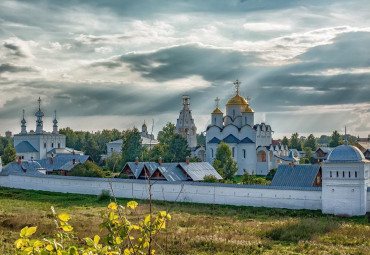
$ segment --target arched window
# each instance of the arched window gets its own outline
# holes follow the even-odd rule
[[[216,118],[214,118],[214,121],[216,125]]]
[[[336,175],[338,178],[339,176],[339,172],[337,170]]]
[[[54,143],[53,144],[52,142],[51,147],[54,148]]]
[[[214,152],[212,148],[211,149],[211,158],[215,157],[214,156]]]
[[[266,162],[266,153],[263,151],[259,151],[257,155],[257,161],[260,162]]]
[[[232,157],[235,157],[235,149],[236,148],[232,147]]]
[[[246,158],[246,151],[247,150],[243,149],[243,158]]]
[[[330,178],[332,178],[332,171],[330,171]]]

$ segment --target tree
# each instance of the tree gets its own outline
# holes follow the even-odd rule
[[[89,161],[86,161],[86,162],[82,164],[78,164],[70,171],[70,175],[73,176],[93,177],[99,177],[103,178],[105,175],[101,168],[94,163]]]
[[[205,137],[204,132],[201,132],[201,134],[197,134],[196,136],[197,138],[197,144],[200,146],[204,146],[206,143],[206,135]]]
[[[266,176],[266,180],[272,181],[272,178],[273,180],[275,173],[276,175],[277,169],[278,168],[273,168],[272,170],[271,168]]]
[[[213,165],[214,167],[222,177],[226,180],[233,180],[235,176],[235,174],[237,170],[237,165],[234,161],[232,157],[232,153],[229,147],[226,143],[222,142],[221,142],[217,149],[216,154],[216,158],[214,161]]]
[[[290,145],[292,146],[289,146],[293,149],[298,149],[296,150],[300,151],[302,150],[302,146],[301,141],[299,138],[299,134],[297,133],[293,133],[295,134],[292,134],[290,141]]]
[[[159,143],[159,144],[154,145],[152,149],[148,151],[148,156],[147,160],[152,161],[159,161],[157,160],[161,157],[163,159],[165,158],[165,154],[163,145]]]
[[[105,169],[111,171],[115,170],[114,171],[116,172],[119,171],[123,168],[123,164],[121,154],[115,151],[113,151],[110,157],[108,157],[105,161]]]
[[[86,155],[90,155],[90,156],[95,162],[99,162],[100,158],[99,147],[97,143],[94,139],[90,138],[89,139],[86,143],[83,149],[83,150]]]
[[[287,145],[289,148],[289,139],[285,136],[284,136],[281,142],[282,145]]]
[[[183,137],[183,136],[179,134],[176,134],[170,139],[169,144],[169,153],[170,161],[173,162],[183,162],[185,161],[187,156],[190,156],[190,151],[188,147],[187,139]]]
[[[218,179],[213,175],[205,175],[203,179],[204,182],[209,183],[218,183]]]
[[[307,138],[304,143],[304,147],[308,147],[311,148],[312,151],[316,151],[318,146],[317,143],[316,139],[313,134],[310,134]]]
[[[319,145],[325,145],[327,146],[329,144],[331,137],[326,135],[321,135],[317,142],[318,142]]]
[[[331,139],[329,143],[329,147],[336,147],[344,143],[342,139],[341,138],[340,134],[335,130],[332,134]]]
[[[314,155],[312,149],[309,147],[304,147],[305,154],[305,158],[309,161],[308,162],[312,164],[313,162],[314,164]]]
[[[163,126],[163,128],[158,134],[157,140],[163,145],[168,145],[171,139],[175,134],[175,125],[169,122],[168,122],[164,128]]]
[[[16,160],[16,152],[14,148],[10,145],[9,145],[5,148],[4,153],[2,156],[2,161],[3,165],[7,165],[7,164]]]
[[[122,143],[122,159],[124,163],[131,162],[135,161],[136,157],[140,157],[143,153],[144,149],[141,142],[142,141],[141,136],[141,134],[137,128],[133,128],[126,131],[123,136]]]

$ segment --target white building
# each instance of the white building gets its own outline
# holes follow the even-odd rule
[[[155,139],[153,134],[149,134],[147,130],[147,126],[144,121],[144,123],[142,126],[141,137],[141,141],[142,145],[149,149],[151,149],[157,144],[159,144],[159,142]],[[122,153],[122,139],[120,139],[107,143],[106,142],[107,150],[107,155],[104,156],[106,157],[110,157],[114,151],[120,154]]]
[[[46,158],[50,155],[52,151],[62,151],[66,150],[66,136],[58,133],[58,122],[56,118],[56,112],[53,122],[53,130],[51,133],[43,130],[43,119],[44,114],[41,110],[41,100],[39,97],[38,102],[39,103],[38,110],[35,114],[36,118],[36,131],[27,132],[26,126],[26,122],[23,109],[23,118],[21,121],[21,133],[14,135],[14,147],[18,156],[23,160],[29,160],[33,159],[37,160]],[[68,151],[73,151],[73,149],[69,149]]]
[[[190,98],[188,95],[184,95],[183,98],[183,107],[180,112],[179,117],[177,120],[175,128],[175,132],[179,134],[180,134],[187,139],[189,148],[194,148],[197,146],[197,142],[196,135],[197,129],[194,122],[190,108]]]
[[[360,215],[364,215],[370,208],[368,199],[369,191],[369,183],[370,161],[365,159],[363,153],[356,147],[348,145],[346,140],[345,144],[337,147],[330,153],[327,160],[323,162],[322,167],[323,172],[322,179],[322,209],[323,213],[339,215],[347,215],[351,216]]]
[[[272,128],[264,123],[258,124],[254,124],[254,112],[247,100],[239,95],[239,89],[240,83],[238,80],[234,83],[236,87],[236,95],[230,99],[226,105],[226,115],[218,107],[219,98],[216,99],[216,109],[212,112],[211,123],[207,128],[206,139],[206,160],[212,164],[216,156],[216,150],[221,141],[229,145],[232,152],[232,156],[238,165],[237,175],[241,175],[247,172],[251,173],[253,172],[258,175],[266,175],[271,168],[275,168],[282,163],[296,161],[289,153],[287,146],[272,145]]]

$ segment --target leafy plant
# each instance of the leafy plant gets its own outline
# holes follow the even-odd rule
[[[18,254],[41,254],[39,255],[48,254],[74,255],[81,254],[123,254],[127,255],[132,254],[154,254],[156,250],[152,249],[151,241],[161,230],[166,228],[166,222],[172,218],[166,211],[161,211],[156,214],[148,214],[143,220],[136,223],[132,223],[127,219],[126,215],[135,211],[138,204],[136,201],[129,201],[124,207],[112,201],[106,209],[99,212],[103,222],[99,225],[101,230],[105,229],[107,233],[103,238],[96,234],[93,238],[87,237],[80,239],[74,235],[73,228],[68,221],[72,218],[67,213],[57,214],[52,206],[51,209],[55,219],[57,234],[54,238],[48,239],[30,239],[33,234],[37,231],[37,227],[26,227],[21,230],[19,239],[14,244],[17,250]]]
[[[102,190],[100,194],[98,196],[98,201],[100,201],[109,200],[111,197],[110,191],[108,190]]]

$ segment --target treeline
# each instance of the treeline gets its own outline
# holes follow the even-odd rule
[[[319,146],[337,147],[338,146],[344,144],[345,136],[340,134],[335,129],[331,136],[323,135],[316,137],[312,134],[307,137],[301,136],[297,133],[293,133],[290,138],[285,137],[281,141],[282,145],[287,145],[289,149],[296,149],[301,152],[305,148],[309,148],[313,151],[317,150]],[[359,147],[360,150],[364,148],[360,148],[359,144],[356,142],[357,140],[356,136],[348,135],[347,133],[347,139],[349,144],[355,146]]]

